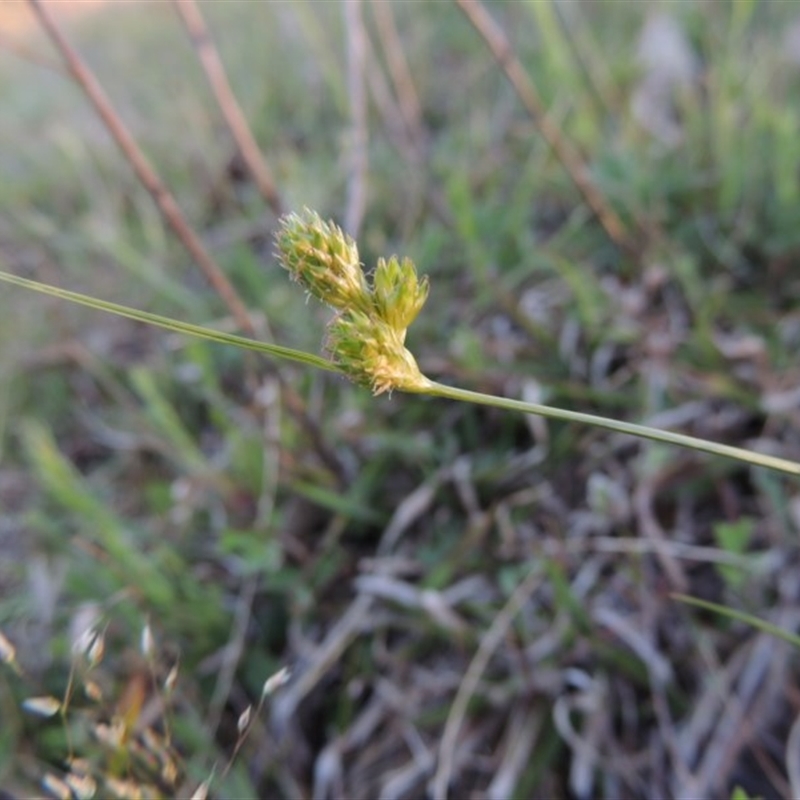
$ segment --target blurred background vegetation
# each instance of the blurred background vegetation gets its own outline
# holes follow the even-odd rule
[[[0,292],[0,628],[17,653],[0,676],[0,787],[17,798],[90,775],[100,796],[190,796],[208,777],[214,797],[507,798],[793,797],[800,793],[800,699],[796,650],[746,624],[676,602],[677,591],[760,616],[789,631],[800,623],[800,494],[796,480],[730,462],[569,425],[411,396],[374,397],[338,377],[187,339],[9,287]],[[658,2],[491,2],[485,6],[510,43],[501,66],[456,2],[229,2],[198,4],[237,97],[267,162],[285,211],[308,206],[354,229],[367,267],[381,255],[409,255],[432,280],[431,296],[409,339],[424,372],[442,382],[637,421],[800,460],[800,8],[766,0]],[[0,18],[0,269],[188,321],[235,330],[235,322],[178,242],[59,57],[20,3]],[[262,337],[317,353],[328,314],[288,281],[273,255],[277,219],[250,178],[173,3],[114,2],[73,19],[66,4],[50,2],[51,10],[248,308]],[[622,232],[616,237],[578,189],[562,156],[566,149]],[[548,115],[531,114],[503,71],[522,66]],[[72,693],[64,718],[29,714],[26,699]],[[91,665],[74,648],[86,628],[103,632],[104,657]],[[285,665],[293,677],[242,725],[268,678]],[[123,719],[124,739],[109,745],[106,726]]]

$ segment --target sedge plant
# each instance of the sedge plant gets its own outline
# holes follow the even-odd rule
[[[579,423],[728,458],[790,474],[800,475],[800,463],[774,456],[661,429],[562,408],[491,395],[439,383],[425,376],[405,344],[407,330],[424,306],[430,287],[427,277],[420,278],[410,258],[379,258],[370,280],[364,272],[355,241],[333,222],[324,220],[315,212],[308,209],[282,217],[276,238],[279,260],[287,272],[310,294],[333,309],[335,313],[328,326],[325,348],[328,358],[290,348],[219,331],[102,300],[0,271],[2,281],[177,332],[224,344],[228,344],[339,373],[376,394],[399,391],[488,406],[570,422]]]

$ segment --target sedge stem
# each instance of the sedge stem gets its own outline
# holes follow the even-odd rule
[[[542,416],[548,418],[580,423],[642,438],[688,448],[795,475],[800,475],[800,463],[781,458],[682,434],[575,411],[496,396],[445,385],[422,378],[418,388],[403,390],[425,395]],[[334,362],[316,355],[295,349],[263,342],[199,326],[81,294],[0,271],[0,280],[83,305],[180,333],[220,343],[241,347],[279,358],[283,358],[332,372],[343,373],[342,368]]]
[[[756,466],[766,467],[793,475],[800,475],[800,463],[728,445],[713,442],[682,434],[602,417],[591,414],[496,396],[431,382],[421,393],[437,397],[489,406],[571,422],[576,422],[606,429],[615,432],[688,448],[741,461]]]
[[[338,366],[329,360],[314,354],[279,345],[272,344],[189,323],[104,300],[0,271],[0,280],[12,284],[92,308],[114,314],[175,332],[223,344],[232,345],[272,356],[302,363],[328,371],[341,372]]]

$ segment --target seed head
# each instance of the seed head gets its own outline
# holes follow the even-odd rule
[[[315,212],[305,209],[301,215],[291,214],[282,219],[277,241],[280,259],[293,278],[307,288],[316,297],[339,311],[329,324],[326,348],[334,361],[352,381],[370,387],[376,395],[394,389],[420,393],[431,384],[422,374],[413,356],[404,346],[407,329],[417,316],[427,298],[429,286],[427,278],[419,279],[413,262],[407,258],[378,259],[371,286],[361,269],[356,243],[332,222],[324,222]]]
[[[405,331],[415,319],[427,299],[429,288],[427,276],[419,281],[414,263],[408,258],[403,258],[402,263],[393,255],[388,261],[382,258],[378,260],[373,279],[373,300],[376,311],[382,319],[393,328]]]
[[[319,300],[337,309],[366,306],[369,302],[369,290],[359,261],[358,250],[354,241],[332,222],[326,222],[315,212],[305,208],[301,215],[291,214],[282,219],[277,239],[280,260],[291,276]]]
[[[369,316],[359,311],[345,311],[333,319],[329,325],[326,347],[335,362],[341,366],[344,373],[354,382],[371,388],[375,395],[395,389],[413,392],[422,390],[430,383],[422,374],[412,354],[404,347],[405,329],[395,329],[379,318]]]

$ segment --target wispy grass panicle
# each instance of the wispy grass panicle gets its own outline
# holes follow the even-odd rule
[[[419,279],[413,262],[407,258],[379,259],[370,285],[361,267],[356,243],[332,222],[324,222],[316,212],[305,209],[301,215],[291,214],[283,218],[276,238],[281,262],[294,278],[316,297],[339,311],[329,324],[326,348],[331,358],[352,381],[369,387],[377,394],[396,389],[412,392],[425,391],[431,384],[421,373],[414,357],[404,346],[407,329],[416,317],[427,299],[429,286],[427,278]]]

